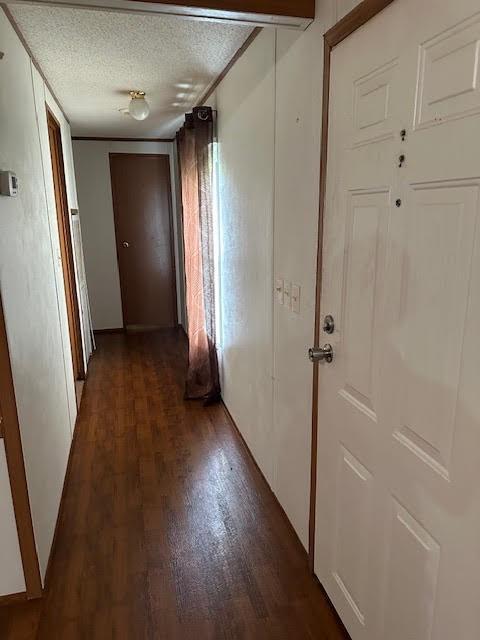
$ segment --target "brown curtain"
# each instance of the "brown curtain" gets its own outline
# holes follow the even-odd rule
[[[189,362],[186,385],[186,399],[203,399],[208,402],[217,400],[220,396],[219,374],[215,338],[215,299],[213,225],[213,156],[214,126],[212,109],[205,107],[197,107],[191,114],[187,114],[184,126],[177,134],[177,141],[181,181],[183,212],[183,224],[189,349]]]

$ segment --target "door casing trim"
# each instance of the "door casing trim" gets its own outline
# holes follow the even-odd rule
[[[322,279],[323,239],[327,173],[329,126],[330,87],[331,73],[331,53],[334,48],[354,32],[373,18],[395,0],[364,0],[324,34],[324,57],[323,80],[321,148],[320,163],[320,186],[318,232],[316,283],[314,339],[314,347],[320,346]],[[309,546],[308,550],[310,571],[314,573],[316,517],[317,463],[318,435],[318,423],[319,407],[318,403],[319,389],[319,362],[313,364],[312,413],[311,464],[309,522]]]
[[[62,275],[64,285],[68,324],[69,344],[72,354],[72,364],[74,372],[74,383],[78,380],[84,380],[86,376],[83,343],[80,303],[78,293],[78,285],[76,272],[71,219],[71,212],[69,206],[65,170],[61,125],[48,104],[45,103],[50,156],[52,167],[52,185],[54,190],[55,210],[61,259]],[[56,170],[54,166],[55,160],[50,133],[53,129],[55,147],[58,158],[58,165]],[[62,210],[59,212],[56,194],[58,188],[62,204]]]
[[[25,597],[30,600],[42,597],[42,585],[31,512],[21,438],[9,352],[7,335],[2,303],[0,298],[0,393],[2,401],[2,420],[0,436],[4,439],[5,450],[13,504],[26,588]],[[4,603],[12,602],[21,595],[16,594],[2,598]]]

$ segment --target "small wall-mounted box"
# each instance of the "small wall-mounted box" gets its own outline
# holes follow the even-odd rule
[[[10,171],[0,171],[0,195],[9,196],[13,197],[17,196],[18,190],[18,180],[16,174]]]

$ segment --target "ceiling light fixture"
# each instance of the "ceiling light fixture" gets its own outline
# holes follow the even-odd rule
[[[131,99],[129,106],[129,112],[131,116],[135,119],[140,121],[146,119],[150,112],[150,108],[145,98],[145,91],[140,91],[133,90],[129,92]]]

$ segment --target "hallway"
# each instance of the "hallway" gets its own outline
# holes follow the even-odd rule
[[[96,355],[92,358],[77,425],[70,468],[43,612],[36,602],[0,611],[0,637],[4,640],[79,640],[208,639],[213,638],[341,640],[345,638],[318,584],[308,573],[306,555],[286,518],[221,406],[204,407],[183,401],[186,343],[182,333],[171,330],[158,333],[99,335]]]

